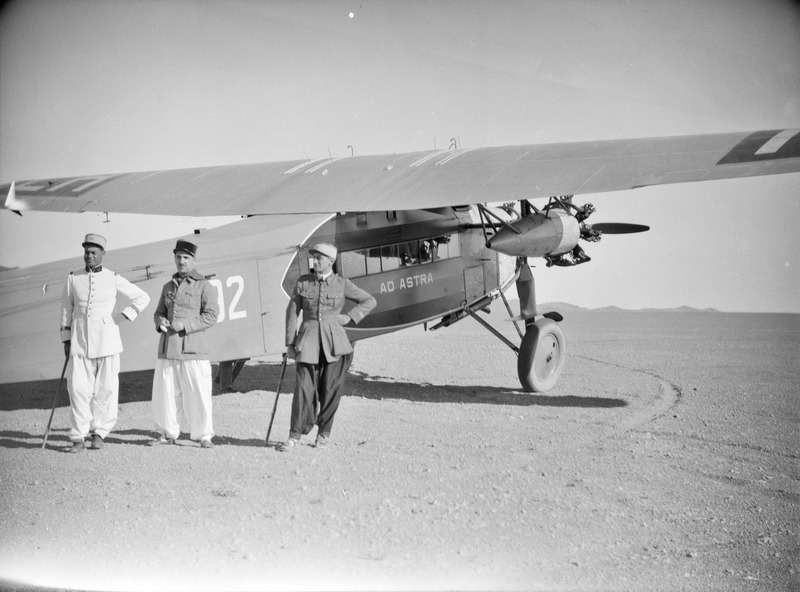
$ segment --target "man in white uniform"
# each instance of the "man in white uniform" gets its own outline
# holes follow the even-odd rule
[[[118,416],[118,407],[120,354],[123,350],[119,329],[113,317],[118,292],[131,302],[121,313],[121,319],[134,320],[149,303],[150,298],[144,291],[119,275],[102,267],[107,241],[102,235],[89,233],[83,243],[85,268],[69,274],[62,295],[61,318],[61,338],[67,356],[72,358],[72,367],[68,377],[68,391],[70,396],[71,426],[69,437],[73,444],[70,452],[84,451],[86,437],[91,435],[91,448],[100,450],[104,445],[104,440],[115,424]]]

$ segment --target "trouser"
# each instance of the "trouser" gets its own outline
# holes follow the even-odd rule
[[[342,356],[334,362],[326,362],[325,353],[321,351],[319,364],[297,363],[295,389],[292,404],[290,431],[290,437],[299,439],[303,435],[310,433],[314,425],[318,425],[318,435],[330,436],[337,409],[343,393],[346,374],[353,360],[353,353]]]
[[[74,442],[81,441],[91,432],[105,438],[114,426],[118,416],[118,404],[120,355],[115,355],[93,358],[78,355],[72,356],[72,367],[67,381],[70,400],[70,425],[69,438]]]
[[[211,365],[209,360],[181,360],[157,359],[152,390],[152,402],[153,418],[156,431],[177,439],[182,431],[188,431],[192,440],[210,439],[214,435],[212,420],[212,386]]]

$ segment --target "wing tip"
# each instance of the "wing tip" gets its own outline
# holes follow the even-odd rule
[[[4,203],[4,207],[22,217],[22,211],[28,208],[26,206],[23,202],[16,200],[15,187],[15,183],[16,182],[12,181],[6,199]]]

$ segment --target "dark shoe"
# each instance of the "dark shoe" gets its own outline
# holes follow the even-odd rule
[[[214,446],[213,442],[209,439],[202,439],[200,443],[200,447],[208,449],[209,448],[213,448]]]
[[[68,451],[70,453],[77,453],[82,452],[86,449],[85,442],[82,440],[78,441],[73,441],[72,446]]]
[[[329,446],[329,435],[318,434],[315,443],[315,448],[324,448]]]
[[[92,434],[91,439],[91,448],[97,450],[104,448],[104,439],[97,434]]]
[[[278,445],[277,450],[281,452],[289,452],[293,450],[299,444],[299,440],[295,438],[290,438],[286,441]]]
[[[151,446],[166,445],[170,445],[175,444],[175,439],[172,438],[162,433],[159,438],[150,441],[147,443]]]

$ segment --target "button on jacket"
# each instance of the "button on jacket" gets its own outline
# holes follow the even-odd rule
[[[367,292],[357,287],[352,281],[332,272],[326,279],[320,281],[314,273],[300,276],[286,311],[286,346],[294,345],[299,363],[318,364],[320,359],[320,346],[324,352],[327,361],[336,361],[340,356],[352,353],[353,349],[344,328],[338,321],[338,317],[342,310],[346,300],[353,300],[358,304],[347,313],[356,324],[360,321],[376,306],[376,300]],[[302,310],[303,322],[297,332],[297,318]]]
[[[119,329],[112,317],[118,292],[129,299],[131,304],[120,312],[132,322],[150,302],[150,298],[142,289],[110,270],[104,268],[98,272],[91,272],[84,269],[73,272],[69,275],[62,294],[61,317],[61,341],[71,341],[70,355],[97,358],[118,354],[123,351]]]
[[[181,281],[177,273],[163,287],[154,316],[157,331],[165,318],[170,324],[178,319],[185,324],[185,330],[178,332],[171,331],[161,334],[158,350],[158,358],[178,360],[209,359],[211,348],[205,329],[213,326],[216,322],[219,310],[217,290],[195,269]]]

